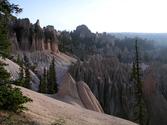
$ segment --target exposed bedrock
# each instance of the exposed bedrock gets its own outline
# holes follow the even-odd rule
[[[43,28],[40,27],[39,20],[34,24],[30,23],[29,19],[27,18],[23,19],[18,19],[11,23],[10,28],[10,33],[9,37],[12,45],[12,51],[14,52],[18,50],[27,51],[39,51],[46,50],[50,51],[54,53],[58,53],[59,52],[58,47],[57,31],[55,30],[53,26],[47,26]]]

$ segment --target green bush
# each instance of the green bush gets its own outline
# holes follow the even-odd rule
[[[17,112],[19,112],[25,109],[26,109],[23,105],[24,103],[32,101],[31,99],[25,96],[24,97],[20,89],[15,87],[13,87],[10,85],[1,85],[0,88],[0,110],[7,110]]]

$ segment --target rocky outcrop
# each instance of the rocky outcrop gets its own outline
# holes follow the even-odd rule
[[[50,63],[53,58],[55,59],[56,69],[57,73],[57,77],[58,83],[61,83],[62,78],[63,78],[65,73],[73,62],[75,62],[75,59],[68,56],[60,52],[59,51],[58,45],[59,41],[57,38],[58,33],[54,28],[53,26],[47,26],[43,28],[40,27],[40,23],[39,20],[34,24],[31,23],[28,18],[24,18],[26,19],[17,19],[14,21],[10,23],[10,29],[9,36],[12,47],[11,48],[12,52],[11,54],[15,61],[16,60],[17,60],[18,55],[21,59],[24,59],[24,57],[27,57],[29,64],[33,67],[34,67],[37,74],[40,75],[43,73],[43,69],[49,67]]]
[[[57,32],[54,28],[53,26],[49,26],[42,28],[40,26],[39,20],[34,24],[30,23],[29,19],[27,18],[23,19],[17,19],[13,22],[10,25],[10,32],[9,36],[12,46],[12,48],[13,52],[21,50],[22,51],[43,51],[45,50],[50,51],[54,53],[58,53],[59,52],[58,45]]]
[[[79,97],[76,84],[75,80],[72,78],[70,74],[66,74],[66,76],[64,78],[63,83],[61,83],[61,86],[60,86],[58,95],[63,96],[68,96],[66,95],[79,99]]]
[[[31,46],[31,43],[29,42],[33,42],[31,40],[32,31],[31,33],[32,29],[31,31],[32,27],[32,25],[29,20],[30,19],[25,18],[27,19],[20,19],[16,20],[13,24],[13,29],[14,33],[16,33],[17,42],[19,46],[20,49],[23,50],[29,50]]]
[[[75,105],[86,108],[87,109],[99,112],[103,112],[103,110],[96,98],[93,94],[90,89],[86,84],[87,83],[81,82],[83,81],[77,82],[72,78],[70,74],[66,74],[66,76],[65,76],[63,81],[60,86],[58,93],[56,96],[56,98],[62,101]]]
[[[44,27],[45,41],[45,49],[48,50],[52,51],[52,52],[56,53],[60,52],[58,50],[58,40],[56,34],[57,33],[53,26],[46,26],[48,27]]]
[[[58,37],[60,41],[60,50],[74,54],[82,60],[87,59],[87,56],[91,55],[100,54],[106,56],[113,56],[118,58],[121,62],[126,63],[131,63],[133,60],[133,56],[134,42],[137,38],[127,38],[127,37],[120,39],[114,36],[114,34],[106,33],[107,32],[101,33],[92,33],[88,27],[84,25],[79,25],[74,31],[70,32],[65,31],[61,32],[60,37]],[[159,53],[156,46],[153,41],[149,41],[145,39],[138,38],[139,43],[139,47],[143,50],[140,52],[143,62],[147,62],[150,60],[163,60],[162,58],[160,59],[161,55],[157,54]]]
[[[72,69],[71,67],[71,73],[75,80],[78,81],[85,81],[88,85],[89,87],[100,103],[105,113],[121,117],[128,119],[133,119],[134,93],[134,88],[135,88],[130,76],[131,72],[130,67],[126,65],[120,63],[117,58],[106,58],[99,55],[95,55],[97,56],[91,56],[88,61],[81,62],[80,60]]]
[[[72,76],[78,81],[82,80],[86,82],[100,103],[105,113],[117,116],[128,119],[133,121],[135,116],[134,111],[136,102],[135,93],[135,84],[131,78],[131,70],[130,65],[126,65],[121,63],[115,58],[108,58],[97,55],[95,56],[91,56],[88,60],[83,62],[79,61],[71,70]],[[146,67],[141,65],[141,68],[146,69],[143,73],[144,78],[143,87],[144,97],[146,104],[149,116],[149,125],[158,125],[156,124],[166,125],[167,121],[165,117],[166,117],[167,113],[167,103],[166,99],[167,95],[166,82],[166,65],[162,66],[157,65],[160,67],[157,69],[155,67],[151,70],[148,66]],[[155,71],[155,69],[158,70],[159,71]]]
[[[63,81],[60,86],[59,89],[57,96],[56,95],[57,99],[58,99],[64,102],[66,102],[80,107],[84,107],[84,106],[81,100],[80,99],[77,88],[76,83],[76,81],[72,78],[70,74],[66,74],[63,80]]]
[[[74,34],[78,36],[82,39],[87,38],[85,37],[89,37],[89,38],[93,36],[93,35],[86,25],[79,25],[78,27],[77,25],[76,31],[75,29]]]
[[[84,106],[88,109],[99,112],[103,112],[103,110],[100,104],[96,98],[93,94],[88,86],[85,82],[81,81],[76,84],[77,86],[78,93],[81,100]]]

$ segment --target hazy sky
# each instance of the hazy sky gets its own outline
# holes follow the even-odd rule
[[[101,32],[159,32],[167,32],[167,0],[9,0],[13,3],[18,4],[23,8],[23,12],[17,16],[23,18],[28,17],[33,24],[39,18],[41,26],[54,25],[55,29],[60,30],[73,30],[79,25],[84,24],[88,26],[91,31],[96,32],[96,31]]]

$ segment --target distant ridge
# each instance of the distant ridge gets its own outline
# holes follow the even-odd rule
[[[147,39],[148,40],[157,42],[161,44],[164,43],[167,45],[167,33],[140,33],[126,32],[112,32],[114,33],[110,33],[110,34],[115,36],[117,38],[124,39],[122,38],[128,37],[132,38],[137,37],[139,37],[143,39]]]

